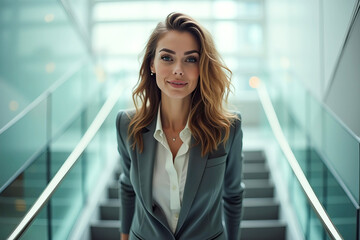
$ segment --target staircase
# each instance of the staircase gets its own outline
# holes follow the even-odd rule
[[[268,239],[275,240],[281,240],[286,238],[286,225],[284,221],[279,220],[279,203],[274,197],[274,186],[270,179],[270,174],[267,166],[265,157],[262,151],[244,151],[244,168],[243,172],[244,182],[246,186],[243,213],[243,219],[241,223],[241,239],[247,240],[258,239],[264,240]],[[92,223],[91,227],[91,240],[120,240],[119,228],[120,224],[119,214],[120,210],[119,192],[117,178],[118,180],[121,171],[117,171],[112,182],[108,188],[108,198],[99,207],[99,219]]]

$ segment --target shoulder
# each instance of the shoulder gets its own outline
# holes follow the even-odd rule
[[[239,129],[241,129],[242,117],[240,112],[238,111],[233,111],[229,113],[233,115],[231,117],[232,128]]]
[[[135,113],[135,110],[122,110],[118,112],[116,119],[116,126],[119,132],[120,131],[125,130],[127,131],[129,124],[131,120]]]
[[[242,126],[242,117],[239,111],[234,111],[230,113],[232,114],[232,116],[230,122],[231,120],[230,133],[229,139],[230,141],[230,145],[231,145],[237,142],[242,142],[242,140],[243,134],[241,124]]]

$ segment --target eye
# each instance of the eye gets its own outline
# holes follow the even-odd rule
[[[192,63],[196,63],[198,61],[196,57],[191,56],[187,58],[186,61],[187,62]]]
[[[164,61],[172,61],[172,58],[171,57],[167,55],[163,55],[162,57],[161,55],[161,59]]]

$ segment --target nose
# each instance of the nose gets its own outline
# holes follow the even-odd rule
[[[174,68],[174,72],[173,70],[174,75],[176,75],[183,76],[184,74],[183,70],[181,66],[181,63],[177,64],[176,64]]]

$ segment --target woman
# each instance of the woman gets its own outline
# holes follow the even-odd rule
[[[119,112],[117,119],[118,148],[121,158],[122,173],[120,177],[121,212],[121,239],[154,239],[158,240],[183,239],[189,240],[196,239],[239,239],[239,229],[243,196],[243,186],[241,182],[242,162],[242,136],[240,115],[227,112],[223,107],[223,101],[227,99],[230,85],[230,70],[223,65],[209,33],[193,19],[186,15],[178,13],[170,13],[164,23],[159,23],[151,35],[145,49],[145,54],[140,71],[139,82],[133,93],[133,98],[136,108],[135,112]],[[225,232],[222,223],[222,214],[225,222]]]

